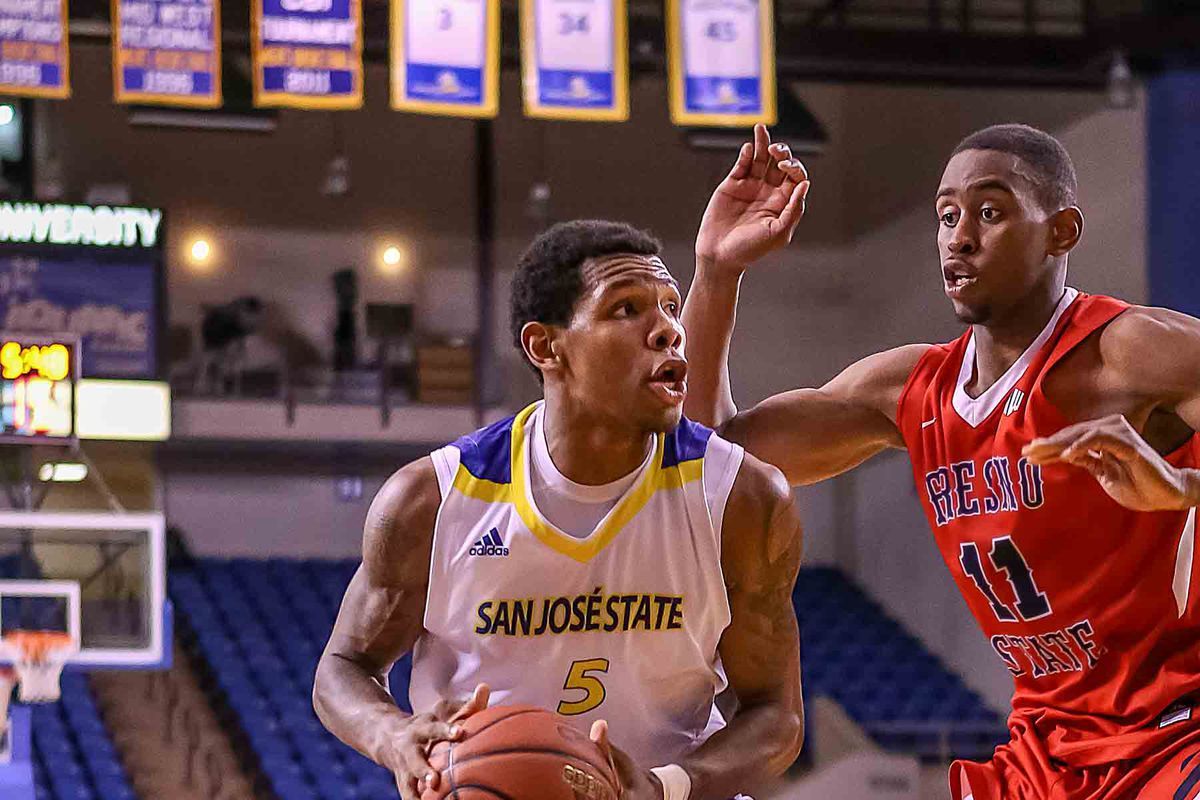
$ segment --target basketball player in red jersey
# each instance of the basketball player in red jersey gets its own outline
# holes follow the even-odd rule
[[[958,762],[951,767],[951,791],[958,800],[1192,800],[1200,790],[1200,599],[1193,587],[1192,550],[1200,480],[1200,321],[1182,314],[1081,293],[1067,286],[1067,260],[1084,232],[1073,167],[1065,148],[1051,136],[1026,126],[1004,125],[981,130],[963,140],[947,163],[935,200],[940,279],[957,317],[969,327],[957,341],[942,345],[908,345],[866,357],[821,388],[785,392],[739,413],[732,400],[726,363],[740,279],[748,265],[789,240],[803,213],[809,183],[804,167],[760,127],[710,201],[697,238],[697,273],[685,309],[691,384],[685,412],[783,470],[793,484],[807,484],[842,473],[888,447],[908,449],[921,502],[945,561],[997,655],[1015,678],[1010,740],[985,764]]]

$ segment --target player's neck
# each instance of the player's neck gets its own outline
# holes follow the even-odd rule
[[[546,398],[543,423],[548,448],[553,464],[563,476],[577,484],[597,486],[611,483],[631,473],[644,463],[652,434],[634,429],[625,421],[610,421]]]
[[[1051,279],[1037,287],[1001,319],[992,320],[985,324],[974,325],[976,371],[974,379],[967,388],[971,394],[982,393],[1002,376],[1036,340],[1051,319],[1065,291],[1065,275],[1062,279]]]

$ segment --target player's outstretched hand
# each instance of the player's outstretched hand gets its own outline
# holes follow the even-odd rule
[[[590,737],[606,755],[612,764],[621,784],[620,800],[662,800],[663,796],[662,784],[652,772],[639,768],[629,756],[612,744],[608,737],[608,726],[606,721],[598,720],[591,726]]]
[[[394,775],[402,800],[418,800],[425,788],[435,789],[440,785],[441,775],[428,764],[428,756],[433,746],[440,741],[457,741],[465,735],[458,722],[487,708],[491,689],[485,684],[480,684],[469,699],[456,702],[440,702],[433,712],[414,715],[402,721],[391,742],[391,751],[386,764]]]
[[[772,144],[766,126],[759,124],[754,127],[753,141],[742,146],[734,166],[712,195],[703,217],[696,243],[696,255],[699,262],[738,273],[768,253],[784,246],[790,241],[805,210],[805,200],[810,186],[806,170],[799,160],[793,158],[789,147],[783,143]]]
[[[1185,473],[1169,463],[1149,445],[1123,415],[1114,415],[1066,427],[1053,436],[1036,439],[1023,448],[1022,454],[1036,465],[1063,463],[1087,469],[1110,496],[1123,506],[1138,511],[1174,510],[1189,508],[1197,504],[1197,498],[1193,496]]]

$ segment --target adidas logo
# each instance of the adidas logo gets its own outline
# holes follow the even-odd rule
[[[493,527],[488,533],[474,544],[469,551],[469,556],[509,557],[510,549],[504,545],[497,529]]]
[[[1004,415],[1010,415],[1016,412],[1019,408],[1025,396],[1023,392],[1019,389],[1015,389],[1009,398],[1005,406]]]

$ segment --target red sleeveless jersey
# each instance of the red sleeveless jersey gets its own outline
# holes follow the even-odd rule
[[[1043,393],[1043,381],[1057,362],[1129,306],[1109,297],[1083,295],[1069,289],[1042,333],[1006,374],[978,398],[970,398],[962,387],[973,377],[975,349],[970,330],[953,343],[932,347],[918,362],[901,395],[897,420],[911,458],[918,492],[941,552],[964,597],[999,658],[1014,676],[1013,712],[1038,729],[1052,756],[1076,767],[1138,757],[1168,732],[1153,725],[1176,699],[1200,689],[1200,587],[1192,586],[1195,511],[1135,512],[1115,503],[1087,471],[1066,465],[1036,466],[1021,457],[1022,446],[1080,420],[1068,420]],[[1167,459],[1174,465],[1195,468],[1200,461],[1200,436],[1194,436]]]

